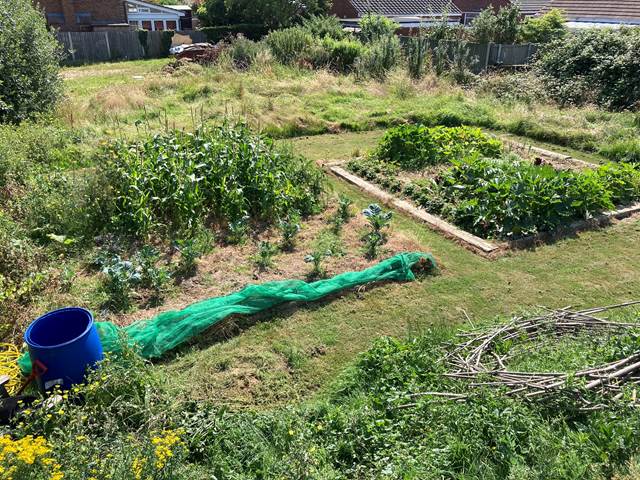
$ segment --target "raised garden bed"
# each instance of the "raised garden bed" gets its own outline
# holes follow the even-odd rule
[[[522,147],[518,150],[514,144],[505,145],[475,129],[462,128],[454,129],[405,126],[389,131],[381,141],[377,149],[368,156],[351,160],[343,168],[334,166],[333,173],[420,219],[482,253],[492,254],[510,247],[528,246],[561,234],[595,226],[640,211],[640,170],[636,165],[611,163],[599,166],[551,152]]]

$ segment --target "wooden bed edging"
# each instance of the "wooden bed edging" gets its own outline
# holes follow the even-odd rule
[[[495,252],[500,249],[500,246],[464,231],[438,217],[416,207],[408,201],[395,198],[395,196],[384,191],[378,187],[350,173],[338,166],[331,166],[330,169],[335,175],[360,188],[369,194],[377,198],[381,201],[425,223],[434,229],[453,237],[485,254],[490,254]]]
[[[400,199],[369,182],[347,171],[334,163],[326,165],[334,175],[356,186],[385,204],[403,212],[412,217],[425,223],[431,228],[445,234],[446,237],[455,239],[475,252],[491,258],[495,258],[509,249],[521,249],[528,248],[542,242],[547,242],[558,237],[607,224],[613,219],[622,219],[640,212],[640,203],[612,211],[602,213],[591,219],[577,221],[551,232],[543,232],[515,240],[503,242],[492,242],[476,236],[453,225],[439,217],[418,208],[408,201]]]

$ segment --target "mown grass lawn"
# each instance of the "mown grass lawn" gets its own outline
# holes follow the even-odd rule
[[[639,261],[640,221],[635,217],[596,231],[587,232],[527,251],[516,251],[496,260],[484,259],[410,219],[398,214],[392,226],[419,242],[424,251],[434,253],[442,269],[439,276],[414,283],[380,285],[358,294],[350,292],[340,298],[316,304],[279,309],[225,342],[206,337],[158,366],[174,389],[189,397],[244,407],[258,405],[264,407],[323,394],[340,372],[381,335],[408,337],[418,335],[432,325],[452,325],[510,315],[533,309],[541,305],[560,308],[565,306],[586,307],[635,299],[640,286],[637,268]],[[348,158],[354,150],[371,148],[382,132],[375,131],[360,134],[324,135],[289,141],[293,148],[315,160]],[[353,188],[331,177],[330,185],[337,192],[347,193],[361,210],[372,200]]]

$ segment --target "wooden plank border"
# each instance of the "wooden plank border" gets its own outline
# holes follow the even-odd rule
[[[458,228],[442,219],[416,207],[408,201],[398,199],[393,195],[366,181],[359,177],[348,172],[339,166],[330,166],[330,171],[337,176],[358,187],[386,204],[391,206],[425,223],[432,228],[441,232],[448,236],[452,237],[461,242],[484,254],[491,254],[501,249],[500,245],[487,241]]]
[[[521,249],[530,248],[542,243],[546,243],[565,236],[585,230],[593,229],[610,224],[612,220],[625,218],[640,213],[640,202],[614,211],[605,212],[591,219],[574,222],[553,232],[543,232],[516,240],[504,242],[494,242],[483,239],[461,229],[438,217],[418,208],[410,202],[398,198],[375,185],[343,169],[338,163],[324,164],[331,173],[366,192],[386,205],[401,211],[413,218],[427,224],[431,228],[460,243],[474,252],[493,259],[511,249]]]

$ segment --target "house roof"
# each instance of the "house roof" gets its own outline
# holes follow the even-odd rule
[[[640,24],[640,0],[618,0],[614,2],[610,1],[594,0],[553,0],[542,10],[542,14],[552,8],[557,8],[562,10],[568,21],[573,22],[612,23]]]
[[[496,9],[511,5],[510,4],[510,0],[452,0],[461,12],[479,12],[487,8],[492,7]]]
[[[518,3],[520,7],[521,13],[526,16],[532,16],[537,14],[551,3],[551,0],[520,0]]]
[[[131,4],[136,6],[147,7],[166,13],[171,13],[176,14],[180,16],[184,16],[185,14],[183,12],[157,4],[140,0],[125,0],[125,3]]]
[[[460,10],[448,0],[349,0],[359,17],[371,12],[387,16],[415,16],[422,15],[426,16],[435,15],[440,15],[447,13],[454,15],[460,15]]]

